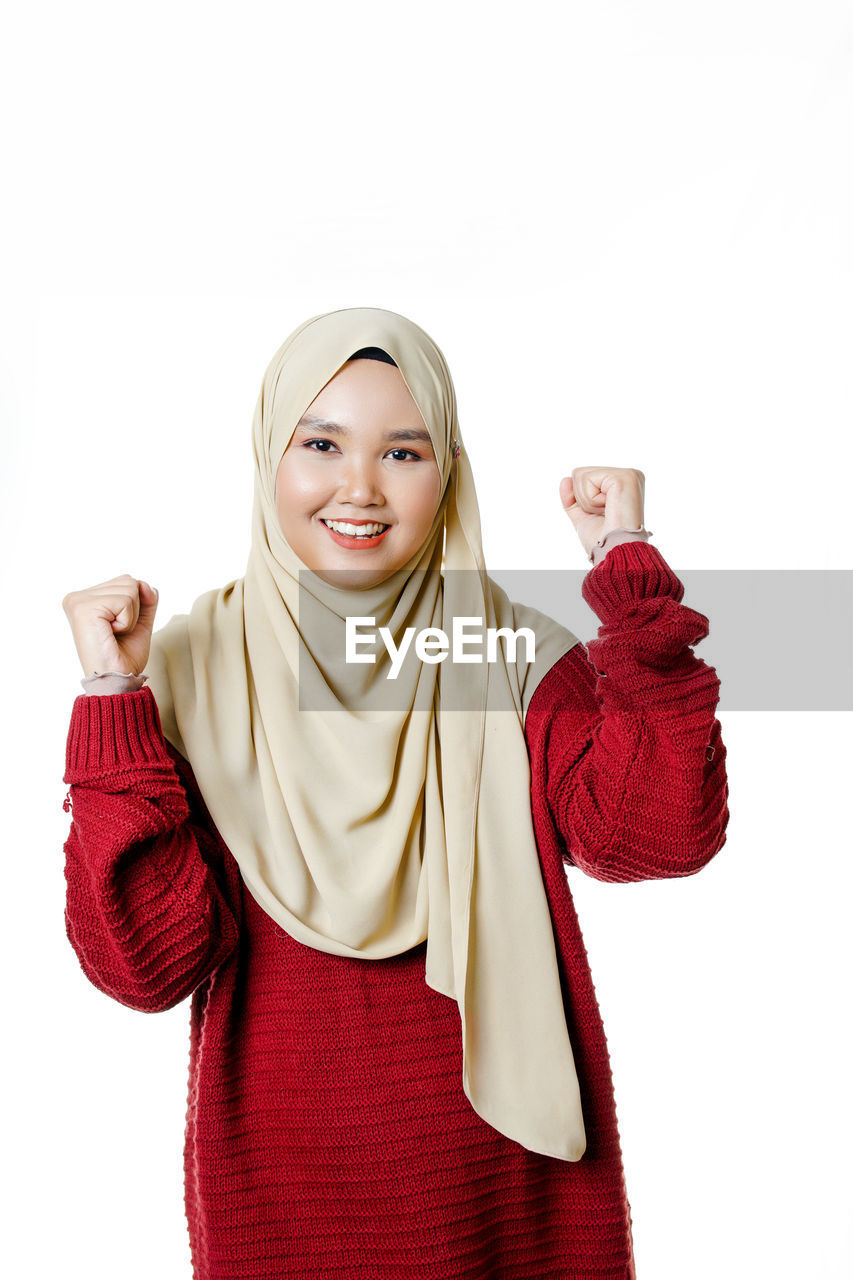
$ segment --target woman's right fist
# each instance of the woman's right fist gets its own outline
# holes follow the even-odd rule
[[[93,587],[68,593],[61,602],[69,621],[78,655],[86,676],[112,671],[135,676],[142,673],[149,657],[154,618],[158,602],[158,593],[145,582],[124,574]]]

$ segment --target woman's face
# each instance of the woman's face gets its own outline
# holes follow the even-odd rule
[[[377,586],[408,562],[426,541],[437,510],[441,491],[441,475],[425,422],[397,367],[374,359],[359,359],[346,364],[311,403],[297,427],[277,468],[275,495],[279,523],[288,544],[305,565],[326,582],[350,589]],[[340,530],[339,521],[377,535],[364,539],[352,537],[353,528]],[[337,533],[328,527],[328,520],[338,525]]]

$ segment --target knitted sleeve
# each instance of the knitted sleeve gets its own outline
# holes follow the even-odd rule
[[[574,646],[548,673],[534,692],[524,725],[531,759],[533,799],[547,805],[560,839],[564,861],[603,881],[621,882],[691,875],[701,869],[723,846],[729,813],[725,747],[716,713],[720,684],[715,669],[696,656],[691,648],[709,633],[708,618],[681,603],[685,589],[657,548],[648,543],[634,542],[615,546],[585,577],[581,594],[602,622],[595,640]]]
[[[72,812],[71,830],[65,845],[66,934],[91,984],[123,1004],[144,1012],[167,1011],[189,995],[236,947],[239,928],[214,875],[219,850],[214,836],[202,823],[193,822],[186,792],[164,737],[153,692],[144,687],[138,691],[106,697],[76,697],[67,741],[65,782],[71,786],[64,807]]]

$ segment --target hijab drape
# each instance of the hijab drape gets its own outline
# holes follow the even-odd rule
[[[486,573],[473,475],[458,425],[455,391],[443,353],[423,330],[400,314],[377,308],[347,308],[314,317],[297,328],[276,352],[264,376],[253,420],[254,492],[251,547],[244,577],[207,592],[153,635],[148,673],[166,737],[191,763],[209,811],[255,900],[291,936],[309,947],[366,961],[401,954],[426,940],[425,981],[458,1004],[461,1024],[464,1093],[485,1122],[532,1151],[576,1162],[586,1147],[579,1086],[564,1012],[554,935],[533,829],[524,717],[539,680],[579,639],[552,618],[510,599]],[[429,536],[410,561],[378,586],[354,590],[325,583],[296,556],[281,532],[275,501],[276,469],[299,420],[319,392],[357,350],[378,346],[394,359],[428,428],[441,474],[441,501]],[[440,628],[451,637],[454,618],[475,618],[482,628],[532,629],[536,656],[521,637],[513,660],[505,637],[493,662],[420,661],[412,645],[394,683],[385,646],[375,644],[376,663],[344,662],[346,618],[373,616],[399,646],[406,628]]]

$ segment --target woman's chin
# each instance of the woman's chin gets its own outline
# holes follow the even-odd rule
[[[386,568],[344,569],[315,568],[311,571],[329,585],[346,590],[357,590],[370,588],[378,585],[391,575],[394,570]]]

